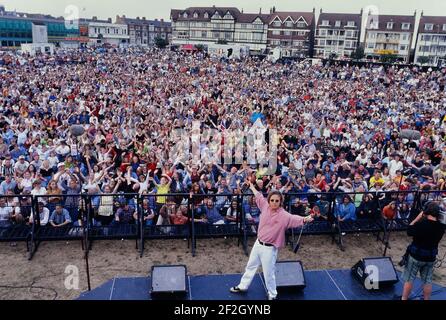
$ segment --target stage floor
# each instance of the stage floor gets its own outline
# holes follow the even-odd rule
[[[401,295],[403,284],[401,280],[394,286],[376,291],[368,291],[355,279],[351,275],[351,270],[325,270],[323,271],[305,271],[306,288],[302,290],[293,290],[279,291],[278,300],[391,300]],[[230,274],[227,275],[188,276],[188,293],[184,300],[266,300],[267,296],[263,279],[260,274],[256,275],[248,292],[243,294],[234,294],[229,292],[229,288],[237,284],[241,278],[241,274]],[[152,300],[149,291],[151,284],[151,277],[139,278],[116,278],[89,292],[82,293],[77,300]],[[432,300],[446,300],[446,288],[433,284]],[[417,300],[422,298],[422,282],[416,278],[411,298]]]

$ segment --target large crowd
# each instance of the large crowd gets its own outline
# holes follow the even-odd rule
[[[88,49],[81,51],[60,52],[55,56],[40,55],[33,57],[9,52],[0,54],[0,195],[10,196],[0,199],[0,226],[32,222],[31,211],[24,209],[30,195],[38,197],[40,223],[57,227],[77,222],[86,210],[79,193],[92,194],[96,224],[135,223],[137,204],[131,194],[143,195],[142,211],[147,224],[185,224],[191,216],[187,206],[188,194],[193,195],[192,205],[198,213],[197,220],[205,223],[222,224],[236,221],[240,208],[232,195],[247,194],[246,181],[254,181],[261,192],[278,190],[286,194],[306,193],[290,198],[293,213],[324,217],[326,195],[335,192],[346,193],[338,202],[335,213],[339,220],[356,219],[373,211],[373,195],[360,192],[434,190],[446,192],[446,123],[445,70],[421,70],[416,67],[339,65],[331,63],[314,65],[306,62],[274,63],[256,58],[237,60],[209,56],[201,52],[192,54],[154,49],[143,51],[121,50],[97,51]],[[277,165],[273,173],[242,155],[241,163],[227,164],[207,157],[193,158],[186,153],[174,159],[171,151],[178,146],[178,136],[171,134],[178,128],[190,133],[195,122],[201,123],[199,130],[213,129],[221,132],[239,130],[247,131],[259,120],[268,131],[276,129]],[[386,217],[407,217],[414,193],[402,193],[383,197]],[[252,197],[246,197],[243,204],[247,219],[255,221],[259,213]],[[211,136],[198,141],[201,152],[214,142]],[[81,135],[75,136],[74,126],[82,126]],[[419,131],[420,136],[402,134]]]

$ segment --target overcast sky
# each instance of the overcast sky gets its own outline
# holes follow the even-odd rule
[[[39,13],[46,13],[57,16],[66,16],[65,8],[70,5],[78,6],[81,17],[89,17],[96,16],[103,19],[110,17],[114,19],[117,14],[124,14],[128,17],[144,16],[148,19],[162,18],[169,19],[171,8],[181,9],[191,6],[233,6],[248,12],[257,13],[262,6],[262,12],[268,12],[273,5],[277,10],[286,11],[311,11],[314,6],[318,12],[321,7],[326,12],[359,12],[361,7],[374,6],[384,14],[413,14],[416,9],[419,13],[424,10],[425,15],[446,15],[446,0],[430,0],[425,2],[418,0],[307,0],[303,1],[293,0],[197,0],[164,0],[160,1],[148,0],[35,0],[0,0],[0,4],[5,5],[7,11],[15,9],[20,12]]]

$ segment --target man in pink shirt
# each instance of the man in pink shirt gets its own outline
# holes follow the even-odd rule
[[[282,208],[283,202],[283,197],[281,193],[277,191],[273,191],[268,196],[266,200],[250,182],[250,188],[255,196],[256,203],[261,211],[258,232],[258,238],[253,246],[245,272],[238,286],[230,288],[230,292],[239,293],[247,291],[252,281],[259,266],[261,265],[263,270],[269,300],[275,300],[277,296],[276,282],[275,277],[275,267],[278,250],[285,246],[285,231],[290,228],[296,228],[301,226],[305,223],[310,223],[313,219],[309,216],[304,218],[296,215],[292,215]]]

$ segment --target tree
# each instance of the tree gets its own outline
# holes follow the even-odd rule
[[[429,57],[423,56],[419,56],[417,60],[419,61],[416,61],[422,65],[424,65],[430,62],[430,61]]]
[[[364,52],[364,47],[361,45],[359,45],[356,49],[356,50],[352,52],[351,57],[351,58],[355,60],[359,60],[363,59],[365,55]]]
[[[168,45],[168,41],[167,41],[164,39],[160,37],[156,37],[158,38],[155,38],[155,44],[158,48],[162,49],[164,48]]]
[[[388,54],[390,53],[381,55],[381,61],[384,63],[394,63],[396,62],[398,57],[394,54]]]
[[[197,51],[201,52],[204,51],[205,48],[203,44],[197,44],[196,46],[195,44],[195,49],[196,47]]]

